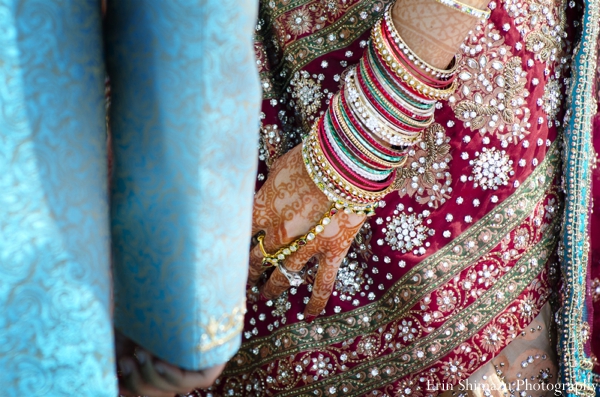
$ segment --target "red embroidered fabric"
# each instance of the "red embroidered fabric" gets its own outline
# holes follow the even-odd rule
[[[310,283],[316,263],[309,264],[307,283],[269,302],[259,301],[257,291],[249,291],[243,345],[212,389],[194,392],[204,396],[336,396],[437,396],[431,385],[456,385],[494,357],[529,325],[546,302],[553,299],[558,272],[554,257],[560,221],[559,154],[555,140],[561,123],[568,48],[564,1],[496,0],[491,2],[492,18],[473,31],[463,45],[458,90],[449,101],[440,103],[434,116],[439,126],[409,151],[408,168],[398,173],[397,190],[385,197],[382,208],[363,226],[338,274],[335,288],[324,312],[312,324],[303,323],[301,314],[310,294]],[[262,2],[255,47],[264,90],[257,189],[266,178],[272,161],[295,145],[327,107],[329,100],[340,88],[346,68],[360,62],[371,27],[382,14],[387,1],[357,0],[271,0]]]

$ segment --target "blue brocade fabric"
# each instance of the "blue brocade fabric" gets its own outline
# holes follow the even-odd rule
[[[252,42],[257,10],[256,0],[222,0],[186,1],[120,0],[109,5],[107,17],[107,62],[112,88],[111,122],[114,144],[115,166],[112,196],[112,221],[115,291],[115,324],[119,330],[160,357],[187,369],[205,368],[225,361],[238,350],[243,319],[254,181],[256,170],[260,93]]]
[[[237,350],[243,317],[260,97],[252,43],[257,1],[113,1],[109,9],[105,44],[102,40],[102,19],[98,0],[0,0],[0,387],[2,395],[113,397],[117,394],[111,307],[110,250],[112,237],[116,326],[125,334],[167,361],[192,370],[225,362]],[[115,166],[112,215],[108,206],[103,47],[112,78]]]
[[[104,105],[104,68],[102,54],[101,18],[98,0],[0,0],[0,395],[7,396],[77,396],[112,397],[117,393],[114,368],[113,335],[110,308],[109,230],[106,179],[106,139]]]

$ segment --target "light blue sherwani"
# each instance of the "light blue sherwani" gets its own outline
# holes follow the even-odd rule
[[[226,361],[237,349],[242,326],[260,97],[252,50],[252,36],[256,12],[256,0],[122,0],[109,2],[104,44],[100,6],[98,0],[0,0],[0,388],[6,396],[116,396],[113,326],[161,358],[187,369],[199,369]],[[112,81],[112,128],[115,162],[109,211],[104,93],[105,63]],[[114,325],[111,310],[111,288],[115,296]],[[111,240],[113,250],[111,283]]]

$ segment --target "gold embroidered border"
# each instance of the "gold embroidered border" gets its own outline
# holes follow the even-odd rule
[[[373,1],[364,1],[357,4],[347,12],[337,21],[329,26],[314,33],[298,40],[287,46],[284,50],[282,60],[273,71],[273,76],[280,76],[283,68],[285,68],[285,81],[282,82],[282,86],[287,86],[295,73],[296,72],[320,56],[344,47],[350,44],[368,29],[370,29],[378,18],[383,14],[387,1],[377,0]],[[330,40],[333,34],[334,40]],[[360,17],[362,13],[365,18]],[[344,35],[342,38],[340,32]]]
[[[239,352],[229,363],[226,374],[231,375],[249,371],[276,358],[340,342],[359,335],[371,332],[381,326],[383,322],[400,317],[423,297],[449,280],[458,272],[465,268],[497,246],[505,235],[523,222],[531,213],[550,187],[559,167],[558,144],[554,143],[550,148],[546,157],[542,162],[511,196],[457,238],[428,258],[416,265],[385,293],[378,301],[346,313],[316,319],[312,324],[296,323],[282,328],[268,336],[257,338],[243,344]],[[327,332],[320,341],[316,341],[309,336],[318,328],[325,327],[336,332]],[[426,280],[425,273],[432,270],[438,279],[434,282],[421,283]],[[476,238],[484,231],[489,233],[490,238],[484,243]],[[258,360],[258,351],[268,351],[267,357]],[[472,242],[476,244],[471,249],[465,247]],[[366,315],[369,321],[363,321]]]
[[[357,395],[386,385],[415,371],[413,358],[417,350],[424,352],[426,356],[419,362],[419,368],[425,368],[449,353],[463,342],[469,339],[486,326],[493,318],[512,304],[540,273],[544,266],[530,266],[530,259],[540,259],[540,263],[545,263],[549,255],[555,248],[558,238],[557,234],[552,232],[560,222],[560,216],[555,216],[548,233],[543,236],[541,241],[533,248],[528,251],[514,266],[473,304],[468,310],[464,310],[448,321],[448,326],[440,327],[426,337],[402,349],[388,355],[374,359],[341,373],[314,384],[277,394],[282,397],[302,395],[310,391],[320,391],[311,395],[327,395],[326,390],[333,386],[344,386],[352,389],[352,394]],[[389,374],[385,371],[379,371],[378,376],[368,376],[369,369],[383,367],[392,368]],[[453,326],[462,322],[467,328],[458,334]],[[475,324],[466,319],[475,315],[479,316],[480,320]],[[495,297],[501,290],[506,296],[500,301]],[[424,345],[436,345],[437,349],[433,352]],[[495,300],[496,304],[489,304]]]
[[[246,303],[244,299],[238,306],[234,308],[232,312],[222,315],[220,319],[216,319],[213,315],[208,319],[208,323],[204,324],[200,324],[200,328],[204,331],[201,337],[201,341],[197,348],[199,351],[204,352],[208,351],[224,344],[236,337],[242,332],[244,323],[244,316],[246,312]]]
[[[599,9],[598,0],[587,0],[585,4],[585,12],[582,37],[575,54],[572,82],[573,86],[569,99],[571,114],[568,126],[565,132],[565,168],[564,173],[566,192],[565,222],[563,227],[562,272],[566,286],[563,306],[560,311],[560,325],[561,335],[558,349],[561,355],[561,381],[570,386],[567,392],[567,396],[594,396],[595,392],[591,378],[592,360],[585,355],[584,346],[586,337],[585,329],[589,326],[585,320],[582,309],[586,301],[586,288],[589,244],[588,227],[588,214],[590,201],[591,175],[590,165],[594,162],[591,138],[591,119],[597,108],[593,96],[593,86],[597,61],[596,43],[598,39]]]
[[[265,8],[268,8],[271,12],[270,17],[273,21],[283,14],[297,8],[309,5],[309,4],[321,2],[321,0],[296,0],[290,1],[274,0],[270,0],[274,6],[265,5]]]

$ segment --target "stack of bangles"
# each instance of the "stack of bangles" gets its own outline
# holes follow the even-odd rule
[[[258,242],[263,255],[263,267],[277,266],[293,287],[303,282],[303,271],[296,272],[285,269],[284,260],[320,234],[338,211],[369,216],[374,215],[378,204],[393,188],[397,169],[405,164],[409,148],[419,140],[423,131],[433,123],[435,106],[438,100],[444,100],[453,94],[456,88],[456,74],[459,62],[456,56],[447,70],[438,69],[421,60],[404,42],[393,24],[390,4],[386,10],[383,17],[372,29],[370,42],[358,65],[347,72],[344,87],[332,98],[327,110],[315,123],[303,143],[302,152],[305,165],[310,176],[319,188],[331,200],[331,206],[316,226],[290,244],[269,255],[263,245],[263,236],[258,236]],[[479,10],[453,0],[435,0],[441,3],[478,18],[486,20],[489,16],[489,10]]]
[[[404,42],[393,24],[390,4],[382,17],[371,30],[371,39],[365,52],[358,65],[347,72],[344,87],[332,98],[327,110],[316,122],[303,143],[303,156],[307,171],[319,188],[334,204],[336,208],[346,212],[372,216],[380,200],[393,189],[396,169],[403,166],[407,159],[408,149],[419,140],[423,131],[433,123],[435,106],[438,100],[446,100],[455,90],[458,59],[454,59],[447,70],[435,68],[419,58]]]

